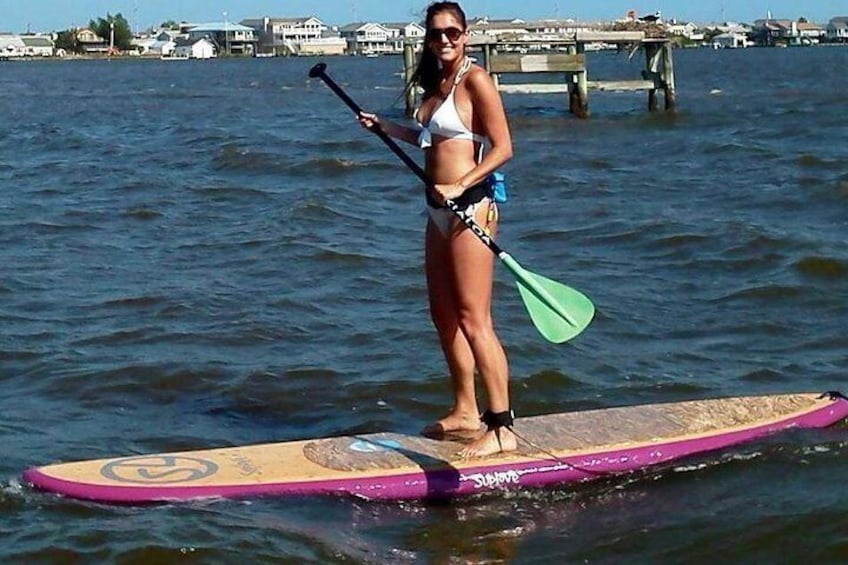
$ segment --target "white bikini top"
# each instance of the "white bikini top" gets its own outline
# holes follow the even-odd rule
[[[418,144],[422,149],[432,146],[432,135],[437,135],[450,139],[467,139],[483,144],[487,142],[487,138],[468,129],[463,123],[458,113],[454,97],[456,88],[463,77],[472,67],[472,60],[466,57],[455,78],[449,94],[433,113],[427,125],[417,122],[421,128],[418,138]]]

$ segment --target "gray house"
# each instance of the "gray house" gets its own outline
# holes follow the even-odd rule
[[[224,22],[215,22],[193,25],[186,25],[189,38],[193,40],[207,39],[217,46],[221,54],[254,55],[258,41],[256,32],[253,28],[231,22]]]
[[[836,42],[848,42],[848,16],[833,17],[826,27],[826,36],[829,41]]]
[[[18,58],[24,56],[25,45],[22,41],[20,36],[16,35],[0,35],[0,59]]]
[[[348,54],[385,54],[398,52],[402,47],[399,29],[391,29],[379,23],[369,22],[357,22],[341,27],[339,31],[341,36],[347,43]]]
[[[5,59],[27,57],[52,57],[55,53],[55,45],[53,41],[49,36],[39,35],[23,35],[12,34],[8,35],[0,35],[0,57]]]
[[[256,31],[258,38],[257,54],[264,56],[301,54],[339,54],[343,54],[347,43],[340,37],[338,33],[332,30],[319,19],[313,16],[307,17],[283,18],[266,17],[242,20],[241,24],[252,28]]]
[[[25,55],[31,57],[52,57],[55,53],[55,45],[52,39],[48,36],[30,36],[26,35],[21,37],[21,40],[25,47]]]

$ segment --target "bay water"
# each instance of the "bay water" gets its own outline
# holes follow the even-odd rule
[[[320,81],[306,77],[316,58],[190,61],[89,61],[0,63],[0,563],[259,563],[304,562],[491,563],[744,562],[839,562],[848,558],[848,431],[845,427],[788,433],[637,476],[582,485],[467,499],[446,504],[372,502],[345,498],[274,498],[136,507],[84,503],[33,491],[19,480],[23,469],[50,462],[384,431],[415,432],[444,413],[450,402],[446,370],[428,317],[422,268],[423,198],[418,181]],[[506,168],[511,200],[503,206],[499,243],[528,269],[584,291],[597,305],[597,319],[569,344],[549,345],[533,329],[507,270],[497,269],[495,321],[510,358],[513,405],[519,416],[643,403],[782,392],[844,390],[848,363],[848,48],[823,48],[676,51],[677,112],[648,113],[645,93],[591,93],[589,120],[570,117],[562,95],[504,95],[516,154]],[[365,108],[402,120],[401,58],[328,57],[328,72]],[[590,53],[590,79],[637,78],[643,62],[622,53]]]

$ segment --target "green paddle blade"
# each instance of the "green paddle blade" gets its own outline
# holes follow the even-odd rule
[[[593,319],[595,308],[591,301],[580,292],[558,282],[528,271],[522,267],[509,255],[504,253],[502,259],[516,277],[517,286],[526,308],[534,324],[543,337],[554,343],[562,343],[574,337],[583,331]]]

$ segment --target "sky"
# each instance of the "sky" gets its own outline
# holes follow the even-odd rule
[[[420,21],[429,0],[26,0],[0,0],[0,32],[54,31],[86,25],[90,20],[105,17],[107,13],[124,15],[134,30],[146,29],[168,20],[196,22],[232,21],[265,16],[276,17],[295,17],[316,16],[328,25],[341,25],[357,21],[399,22],[404,21]],[[581,21],[610,21],[621,17],[632,8],[640,15],[660,12],[664,18],[705,23],[729,21],[749,23],[765,17],[770,11],[773,18],[792,19],[804,17],[813,22],[824,24],[834,16],[848,16],[847,0],[673,0],[616,0],[610,1],[588,0],[534,0],[530,2],[517,2],[513,0],[461,0],[461,4],[469,17],[486,16],[497,18],[519,17],[524,19],[571,18]]]

